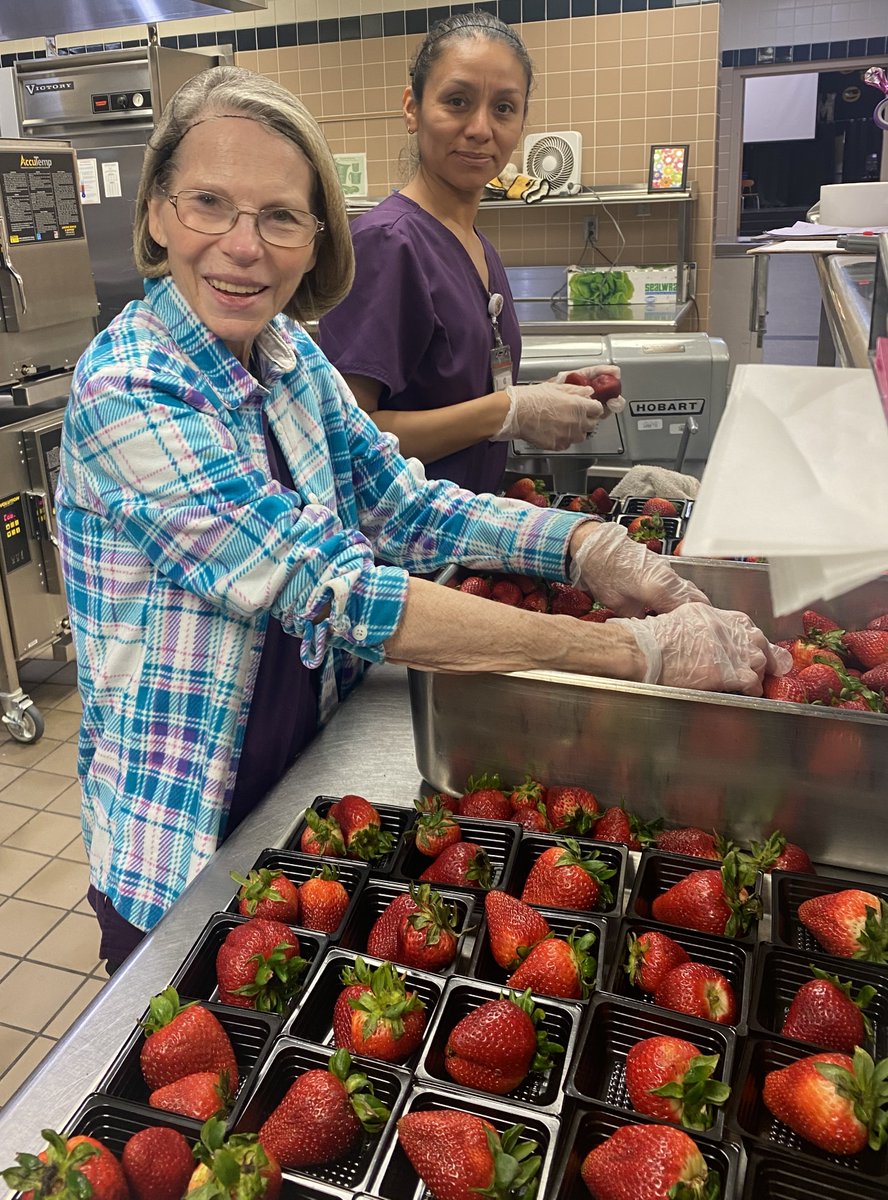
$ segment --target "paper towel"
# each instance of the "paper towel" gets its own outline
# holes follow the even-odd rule
[[[819,222],[825,225],[845,227],[865,227],[870,228],[874,225],[885,226],[888,222],[888,182],[866,182],[825,185],[821,188]]]

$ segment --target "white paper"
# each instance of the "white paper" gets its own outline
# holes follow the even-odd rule
[[[81,158],[76,161],[80,185],[80,200],[82,205],[99,204],[101,200],[98,179],[97,160],[93,158]]]
[[[816,238],[835,237],[847,234],[888,232],[888,226],[884,225],[876,226],[839,226],[797,221],[792,226],[773,229],[766,231],[766,235],[784,238],[791,237],[809,237]]]
[[[122,196],[121,181],[119,163],[115,161],[102,163],[102,172],[105,194],[106,198],[115,198]]]
[[[772,601],[776,616],[849,591],[888,569],[888,429],[871,371],[746,364],[737,366],[727,407],[715,436],[683,548],[685,555],[709,557],[763,556],[769,559]]]

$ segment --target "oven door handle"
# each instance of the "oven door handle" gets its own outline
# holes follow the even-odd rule
[[[2,235],[0,235],[0,266],[8,272],[15,280],[18,285],[20,296],[23,316],[27,314],[28,307],[23,278],[13,264],[10,257],[9,252]]]
[[[36,540],[40,541],[47,540],[60,551],[60,544],[52,528],[47,494],[43,489],[23,489],[23,495],[28,499],[31,514],[33,533]]]

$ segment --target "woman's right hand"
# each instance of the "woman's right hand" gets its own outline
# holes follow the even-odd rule
[[[594,398],[591,387],[562,384],[550,381],[536,384],[510,386],[504,389],[509,399],[509,409],[502,430],[490,440],[505,441],[520,438],[542,449],[563,450],[583,440],[595,427],[604,415],[604,407]]]

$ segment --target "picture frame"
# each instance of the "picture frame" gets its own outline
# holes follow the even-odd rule
[[[345,199],[352,197],[366,197],[368,193],[367,166],[367,157],[365,152],[346,152],[333,155]]]
[[[687,190],[687,182],[689,159],[689,144],[679,145],[652,145],[650,149],[650,159],[648,177],[648,192],[656,193]]]

